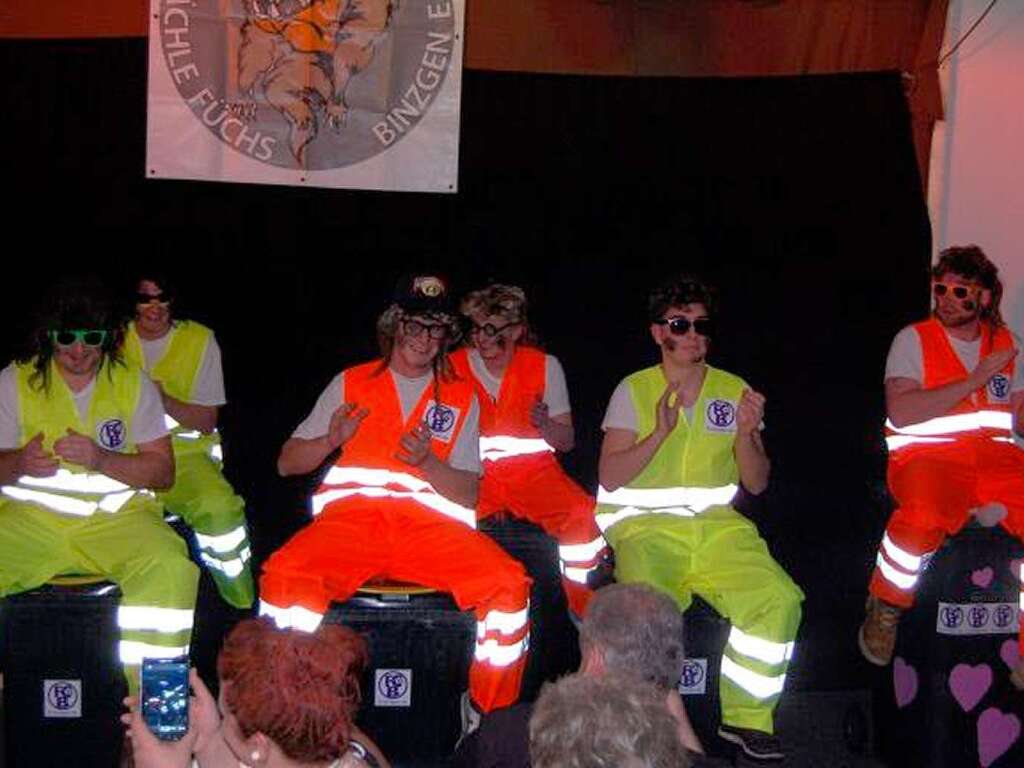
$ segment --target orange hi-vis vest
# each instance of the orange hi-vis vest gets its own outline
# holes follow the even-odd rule
[[[401,435],[410,431],[420,423],[425,423],[432,433],[431,450],[439,460],[447,461],[469,415],[474,394],[474,387],[465,380],[438,381],[439,403],[435,402],[435,386],[429,384],[409,417],[403,420],[400,400],[393,378],[385,365],[380,360],[348,368],[344,373],[344,401],[369,411],[353,437],[345,444],[335,464],[327,473],[311,501],[313,514],[318,515],[327,506],[342,500],[364,505],[370,499],[388,500],[388,509],[420,511],[448,516],[475,529],[475,510],[460,505],[438,493],[428,481],[421,469],[404,463],[395,457]]]
[[[890,420],[886,420],[886,441],[891,460],[901,460],[932,448],[979,440],[1013,443],[1013,419],[1011,403],[1011,387],[1015,364],[1012,359],[1001,371],[990,378],[986,385],[963,399],[945,414],[919,423],[896,427]],[[931,389],[965,379],[969,373],[953,348],[941,323],[933,318],[913,325],[921,344],[924,374],[923,389]],[[982,322],[979,360],[994,352],[1014,348],[1013,336],[1004,326],[993,330],[988,322]]]
[[[450,357],[459,376],[474,383],[481,406],[480,429],[480,454],[483,461],[495,461],[529,455],[552,454],[554,450],[543,438],[539,430],[531,423],[529,415],[534,404],[543,398],[546,380],[546,354],[539,350],[531,347],[517,347],[502,379],[496,401],[474,375],[467,348],[460,349]]]

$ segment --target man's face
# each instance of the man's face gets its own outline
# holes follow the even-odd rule
[[[655,342],[661,349],[663,357],[666,361],[681,365],[688,365],[701,362],[706,358],[710,338],[697,332],[693,325],[694,321],[710,319],[704,304],[698,303],[670,307],[663,315],[661,323],[652,323],[650,331]],[[678,329],[681,320],[685,320],[689,325],[688,329],[681,334],[672,330],[673,325]]]
[[[447,326],[437,318],[423,315],[409,315],[401,317],[397,328],[393,355],[398,357],[404,368],[410,371],[425,372],[430,369],[447,335]]]
[[[523,334],[523,324],[516,322],[509,322],[508,318],[497,314],[487,315],[479,311],[471,316],[472,328],[470,332],[471,341],[483,359],[492,361],[511,357],[516,344]]]
[[[54,359],[59,368],[66,374],[73,376],[82,376],[94,373],[98,367],[102,358],[102,346],[86,345],[82,339],[76,339],[72,344],[64,345],[54,342]]]
[[[161,300],[163,293],[161,287],[151,280],[142,280],[137,287],[138,296],[136,306],[136,323],[139,330],[145,337],[159,337],[164,335],[170,328],[171,317],[169,301]],[[143,297],[151,297],[151,301],[143,302]]]
[[[954,273],[946,273],[933,281],[932,286],[934,301],[934,314],[943,325],[949,328],[961,327],[977,321],[983,308],[991,301],[991,294],[976,283]]]

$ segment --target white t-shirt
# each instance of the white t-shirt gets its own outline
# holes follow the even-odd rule
[[[344,401],[344,371],[335,376],[318,398],[311,412],[294,430],[292,437],[310,440],[319,438],[327,434],[333,413]],[[460,432],[449,458],[449,465],[457,469],[480,473],[481,467],[479,452],[479,404],[474,396],[464,425]],[[432,385],[433,373],[417,378],[409,378],[399,375],[388,367],[387,371],[391,376],[399,396],[403,419],[406,420],[415,408],[427,387]]]
[[[158,390],[148,376],[143,373],[139,399],[131,421],[129,440],[136,444],[152,442],[168,434],[165,424],[163,404]],[[0,371],[0,450],[13,450],[21,447],[21,428],[16,369],[13,363]],[[73,395],[76,408],[83,421],[87,418],[95,383],[95,379],[84,390]]]
[[[194,384],[191,402],[189,403],[208,406],[221,406],[226,403],[226,399],[220,348],[212,332]],[[145,362],[145,369],[148,374],[163,356],[174,333],[174,326],[163,337],[153,340],[139,338]]]
[[[545,354],[545,379],[543,401],[548,405],[548,413],[551,418],[571,412],[569,397],[564,370],[558,359],[551,355]],[[471,368],[474,374],[495,401],[500,393],[502,377],[495,377],[487,368],[483,359],[475,348],[469,348],[468,357]]]
[[[923,354],[919,336],[913,326],[906,326],[895,336],[889,351],[886,363],[885,379],[900,378],[907,378],[923,384],[924,378]],[[968,372],[977,366],[979,360],[981,340],[964,341],[946,334],[954,351]],[[1011,388],[1013,394],[1024,390],[1024,362],[1018,352]],[[1014,334],[1014,343],[1017,348],[1021,348],[1020,339]]]

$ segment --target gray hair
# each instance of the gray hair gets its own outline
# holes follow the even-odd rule
[[[611,674],[598,677],[575,674],[545,685],[534,707],[529,726],[531,763],[534,768],[687,768],[691,761],[677,734],[677,723],[669,712],[663,695],[655,688],[632,677]]]
[[[607,669],[611,672],[631,675],[650,682],[663,689],[674,688],[680,678],[685,658],[683,643],[683,622],[681,612],[673,599],[644,584],[612,584],[597,591],[589,604],[580,633],[580,650],[585,654],[590,647],[596,647],[603,655]]]

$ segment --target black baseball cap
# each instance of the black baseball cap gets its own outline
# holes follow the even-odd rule
[[[393,300],[406,314],[452,314],[450,289],[446,279],[436,275],[405,275],[398,282],[395,289]]]

